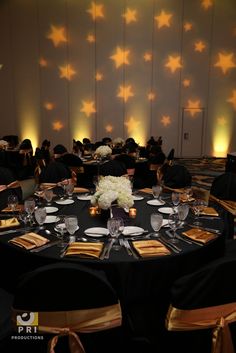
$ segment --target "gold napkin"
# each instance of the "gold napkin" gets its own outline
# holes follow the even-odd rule
[[[157,240],[146,240],[142,241],[133,241],[132,243],[134,247],[141,257],[146,257],[159,256],[168,255],[171,253],[170,252],[162,243]]]
[[[77,193],[84,193],[89,192],[89,190],[85,188],[79,187],[74,187],[74,191],[72,192]]]
[[[24,205],[20,204],[16,206],[15,212],[20,212],[24,209]],[[9,207],[7,207],[2,210],[0,211],[3,212],[7,212],[5,213],[13,212],[11,208]]]
[[[152,194],[152,189],[150,188],[142,188],[144,189],[139,189],[139,192],[147,193]]]
[[[193,228],[189,230],[182,233],[184,235],[192,239],[193,240],[200,242],[205,244],[211,240],[215,239],[217,236],[217,235],[207,231],[197,228]]]
[[[185,202],[191,202],[195,200],[195,198],[191,197],[188,198],[186,195],[187,194],[182,194],[184,193],[180,194],[180,201],[184,203]]]
[[[219,216],[218,212],[212,207],[205,207],[201,210],[203,211],[200,211],[200,215],[204,215],[215,216]]]
[[[17,219],[18,218],[11,218],[7,219],[4,219],[0,220],[0,229],[3,228],[15,227],[20,225],[20,224]]]
[[[39,247],[49,242],[49,239],[46,238],[41,236],[38,234],[31,232],[14,238],[8,241],[11,243],[20,247],[22,247],[28,250],[38,247]]]
[[[85,242],[74,242],[70,243],[66,251],[64,256],[68,256],[79,255],[82,257],[92,257],[99,258],[103,247],[103,243]]]

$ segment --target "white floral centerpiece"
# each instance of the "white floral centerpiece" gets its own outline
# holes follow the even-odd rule
[[[125,209],[129,209],[134,203],[132,194],[132,190],[130,182],[128,178],[121,176],[122,177],[106,176],[100,179],[97,189],[96,193],[92,196],[91,203],[94,205],[98,205],[100,208],[105,210],[111,207],[112,203],[116,203],[120,207]]]
[[[112,150],[109,146],[105,145],[101,145],[103,146],[99,146],[95,151],[95,156],[102,158],[102,159],[107,157],[112,154]]]

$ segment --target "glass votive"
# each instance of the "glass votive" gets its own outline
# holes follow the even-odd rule
[[[129,211],[129,217],[132,218],[136,218],[137,213],[137,209],[135,208],[130,208]]]
[[[89,212],[90,216],[92,216],[93,217],[97,215],[97,207],[96,206],[92,206],[90,207],[89,208]]]

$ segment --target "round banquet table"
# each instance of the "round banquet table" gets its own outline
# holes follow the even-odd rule
[[[224,255],[225,242],[224,224],[221,218],[213,219],[202,219],[204,226],[214,228],[221,231],[220,235],[214,240],[203,246],[185,243],[180,240],[177,245],[183,250],[179,253],[172,252],[168,255],[149,258],[135,258],[129,255],[124,247],[117,251],[112,249],[109,259],[102,260],[93,258],[84,258],[77,256],[60,258],[61,248],[57,245],[34,253],[8,243],[11,238],[24,233],[5,234],[0,236],[1,286],[14,293],[14,287],[19,276],[23,273],[34,269],[40,266],[61,261],[78,262],[95,269],[104,270],[111,283],[119,295],[124,315],[132,321],[135,334],[148,337],[157,348],[165,345],[165,336],[166,332],[164,323],[166,314],[170,301],[170,289],[173,281],[182,276],[196,270],[201,266]],[[78,216],[79,229],[74,235],[83,236],[86,229],[92,227],[106,227],[106,221],[103,217],[98,215],[94,217],[90,216],[88,211],[90,204],[90,200],[78,200],[77,195],[74,195],[74,203],[69,205],[52,204],[58,208],[57,214],[74,214]],[[127,219],[127,224],[141,227],[151,232],[150,214],[156,211],[160,208],[146,203],[153,196],[142,193],[143,199],[134,202],[134,206],[137,210],[137,219]],[[169,194],[162,194],[167,207],[171,203]],[[193,223],[193,216],[191,210],[187,218],[187,223]],[[43,230],[38,233],[50,239],[56,235],[47,235]],[[46,228],[54,232],[54,224],[46,224]],[[221,214],[222,210],[214,204],[214,208]],[[164,236],[166,228],[162,228],[161,232]],[[181,231],[189,229],[186,225]],[[168,218],[168,214],[164,214],[163,218]]]

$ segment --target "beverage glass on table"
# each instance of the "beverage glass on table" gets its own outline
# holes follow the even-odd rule
[[[78,219],[76,215],[67,215],[69,216],[65,216],[65,226],[70,235],[74,235],[74,234],[78,228]]]
[[[149,234],[149,238],[151,236],[155,237],[159,237],[159,231],[162,225],[163,221],[163,216],[161,214],[157,213],[152,213],[150,217],[150,222],[152,227],[154,231],[154,233]]]
[[[37,207],[34,212],[34,215],[37,222],[40,225],[39,230],[44,229],[43,225],[45,221],[47,215],[46,210],[46,208],[44,207]]]
[[[35,200],[33,198],[29,198],[24,201],[24,209],[28,216],[27,217],[31,225],[33,224],[33,215],[35,208]]]
[[[115,239],[115,243],[121,233],[123,232],[124,228],[124,223],[122,218],[118,217],[113,217],[115,218],[109,218],[107,222],[107,228],[111,237]],[[120,248],[121,247],[117,244],[114,244],[113,246],[114,250],[119,250]]]
[[[189,204],[185,203],[183,204],[179,204],[177,211],[178,213],[179,220],[181,221],[180,226],[182,227],[185,223],[185,219],[187,218],[189,211]]]
[[[47,202],[47,205],[51,205],[51,203],[53,196],[53,190],[51,189],[46,189],[44,192],[44,196]]]
[[[16,195],[12,194],[8,196],[8,206],[12,211],[14,216],[18,203],[18,197]]]
[[[170,238],[170,242],[174,243],[178,243],[177,235],[176,231],[180,224],[178,213],[175,213],[175,212],[170,214],[168,219],[168,223],[172,231],[172,237]]]
[[[152,186],[152,192],[154,199],[158,200],[162,191],[162,186],[160,185],[154,185],[156,186]]]

